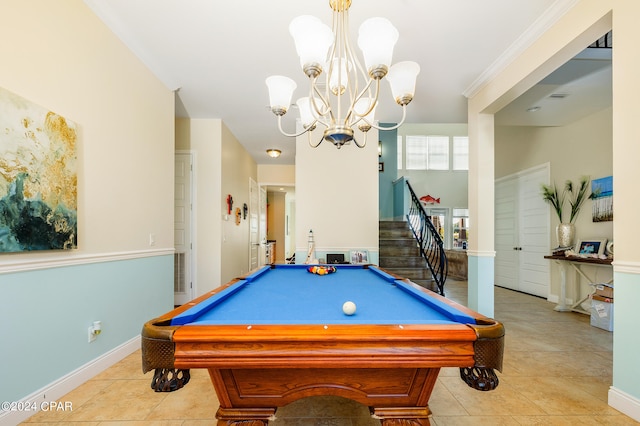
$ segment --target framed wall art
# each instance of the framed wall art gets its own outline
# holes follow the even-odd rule
[[[76,147],[77,137],[76,124],[62,116],[0,87],[0,165],[0,252],[21,252],[37,250],[64,250],[77,248],[77,188]]]

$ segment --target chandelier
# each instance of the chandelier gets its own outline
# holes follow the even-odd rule
[[[366,146],[366,134],[372,127],[381,130],[397,129],[406,119],[406,107],[414,97],[416,77],[420,70],[418,63],[407,61],[391,65],[393,49],[398,38],[398,32],[388,19],[378,17],[367,19],[359,28],[358,45],[364,57],[364,68],[355,55],[349,40],[348,10],[352,0],[328,0],[333,11],[332,29],[315,17],[306,15],[297,17],[290,23],[289,30],[293,38],[303,72],[310,79],[309,96],[297,99],[296,104],[298,108],[303,130],[292,134],[285,132],[282,127],[282,118],[289,108],[296,84],[292,79],[284,76],[271,76],[266,79],[269,93],[271,111],[277,116],[279,131],[286,136],[296,137],[314,130],[318,124],[326,127],[322,137],[317,143],[312,143],[309,135],[309,144],[315,149],[325,139],[339,148],[353,140],[360,149]],[[374,116],[380,92],[380,81],[386,77],[390,84],[393,97],[403,110],[402,120],[393,127],[380,127],[376,125]],[[364,141],[360,144],[354,137],[355,126],[364,134]]]

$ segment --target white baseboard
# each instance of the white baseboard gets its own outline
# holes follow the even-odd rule
[[[640,399],[634,397],[612,386],[609,390],[608,395],[608,404],[613,408],[619,411],[635,420],[640,422]]]
[[[137,336],[62,377],[19,401],[17,401],[17,407],[33,407],[36,411],[27,410],[9,411],[0,411],[0,426],[14,426],[27,419],[38,412],[43,405],[47,405],[51,402],[63,402],[59,400],[73,390],[95,376],[123,359],[140,348],[140,336]]]

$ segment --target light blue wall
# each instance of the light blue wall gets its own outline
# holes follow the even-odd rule
[[[393,187],[393,216],[394,220],[405,220],[407,212],[408,213],[411,201],[411,197],[410,192],[407,185],[408,179],[404,176],[395,180],[392,185]]]
[[[488,317],[493,318],[494,314],[494,257],[490,256],[478,256],[468,253],[468,301],[467,306],[471,309],[476,311]],[[485,291],[481,289],[490,289],[490,291]]]
[[[614,325],[614,336],[613,351],[615,355],[613,366],[613,382],[616,387],[637,398],[640,394],[640,363],[638,363],[638,355],[640,351],[640,342],[636,314],[640,297],[640,275],[620,272],[614,273],[615,292],[613,321]]]
[[[18,401],[140,334],[143,323],[171,309],[173,305],[173,255],[151,257],[54,268],[0,275],[0,330],[2,378],[0,389],[0,401]],[[88,327],[96,320],[102,321],[102,332],[94,342],[88,344]]]

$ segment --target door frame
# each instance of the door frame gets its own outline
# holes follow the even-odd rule
[[[190,165],[189,176],[189,199],[190,207],[188,212],[189,216],[189,229],[186,233],[189,240],[187,245],[189,253],[185,267],[188,274],[188,281],[186,285],[185,303],[193,299],[196,292],[197,286],[195,268],[196,249],[197,245],[195,241],[196,229],[196,224],[194,212],[196,208],[196,181],[193,176],[196,176],[196,152],[189,150],[176,150],[174,154],[174,163],[178,156],[188,156]],[[174,292],[174,304],[184,304],[178,301]],[[174,196],[174,210],[175,208],[175,194]],[[175,218],[174,220],[174,232],[175,230]],[[175,248],[175,240],[174,245]]]

